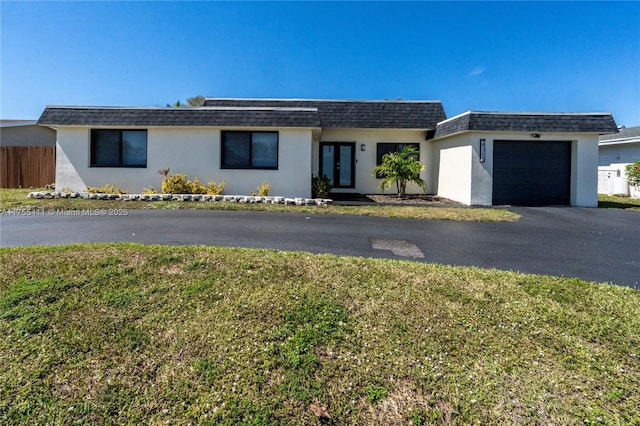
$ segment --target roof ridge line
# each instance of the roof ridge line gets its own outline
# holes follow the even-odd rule
[[[371,103],[442,103],[442,100],[369,100],[347,99],[312,98],[244,98],[206,97],[204,101],[211,100],[234,101],[269,101],[288,102],[296,101],[319,102],[342,102]]]
[[[522,112],[500,111],[479,111],[471,110],[466,113],[474,114],[511,115],[574,115],[578,116],[591,115],[612,115],[612,112]]]
[[[106,109],[109,110],[125,110],[129,109],[134,110],[158,110],[189,111],[196,111],[200,110],[213,111],[284,111],[318,112],[318,108],[312,107],[281,107],[277,106],[267,107],[249,107],[229,106],[225,107],[219,106],[203,107],[163,107],[141,106],[86,106],[64,105],[48,105],[44,108],[73,109],[96,110]]]

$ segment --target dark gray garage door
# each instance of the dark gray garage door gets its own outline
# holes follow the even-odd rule
[[[503,141],[494,141],[493,176],[493,205],[507,204],[518,205],[568,205],[570,201],[571,155],[571,141],[538,141],[534,142],[501,140]]]

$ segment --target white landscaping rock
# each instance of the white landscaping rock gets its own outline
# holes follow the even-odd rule
[[[66,198],[77,198],[107,200],[134,201],[187,201],[216,202],[223,201],[230,202],[279,204],[305,206],[314,205],[319,206],[323,206],[334,203],[332,199],[315,198],[317,199],[298,197],[294,198],[278,196],[231,195],[187,194],[112,194],[80,192],[33,191],[28,193],[27,197],[37,199]]]

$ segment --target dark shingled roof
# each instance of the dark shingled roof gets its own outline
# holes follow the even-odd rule
[[[210,107],[282,107],[317,108],[322,128],[374,128],[435,129],[438,122],[447,119],[441,101],[356,101],[334,100],[294,99],[233,99],[207,98],[204,105]]]
[[[605,135],[599,137],[599,140],[602,141],[622,139],[640,138],[640,126],[634,126],[636,127],[624,128],[619,129],[619,132],[614,133]]]
[[[456,133],[468,131],[497,131],[520,132],[596,133],[603,134],[617,132],[617,126],[611,114],[607,113],[511,113],[477,112],[470,111],[445,121],[438,124],[435,136],[437,138],[446,136]]]
[[[274,108],[252,109],[204,108],[144,108],[82,107],[62,107],[48,106],[44,111],[38,121],[40,125],[62,126],[66,125],[83,126],[211,126],[266,127],[291,127],[314,128],[321,127],[317,109],[282,109]]]

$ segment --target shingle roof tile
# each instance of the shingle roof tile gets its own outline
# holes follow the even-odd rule
[[[622,128],[618,130],[620,131],[611,134],[607,134],[599,137],[599,140],[602,141],[622,139],[631,138],[640,138],[640,126],[634,126],[636,127]]]
[[[309,109],[292,109],[284,110],[275,108],[259,110],[232,109],[190,108],[102,108],[80,107],[59,107],[47,106],[38,121],[40,125],[126,126],[205,126],[292,127],[315,128],[320,127],[320,123],[317,110]]]
[[[438,138],[465,131],[492,131],[525,132],[591,133],[602,134],[616,132],[617,128],[615,121],[610,113],[511,113],[477,112],[471,111],[441,122],[437,126],[435,137]]]
[[[447,118],[440,101],[352,101],[301,99],[233,99],[207,98],[204,105],[208,107],[280,107],[317,108],[322,128],[400,128],[423,129],[435,129],[437,123]]]

